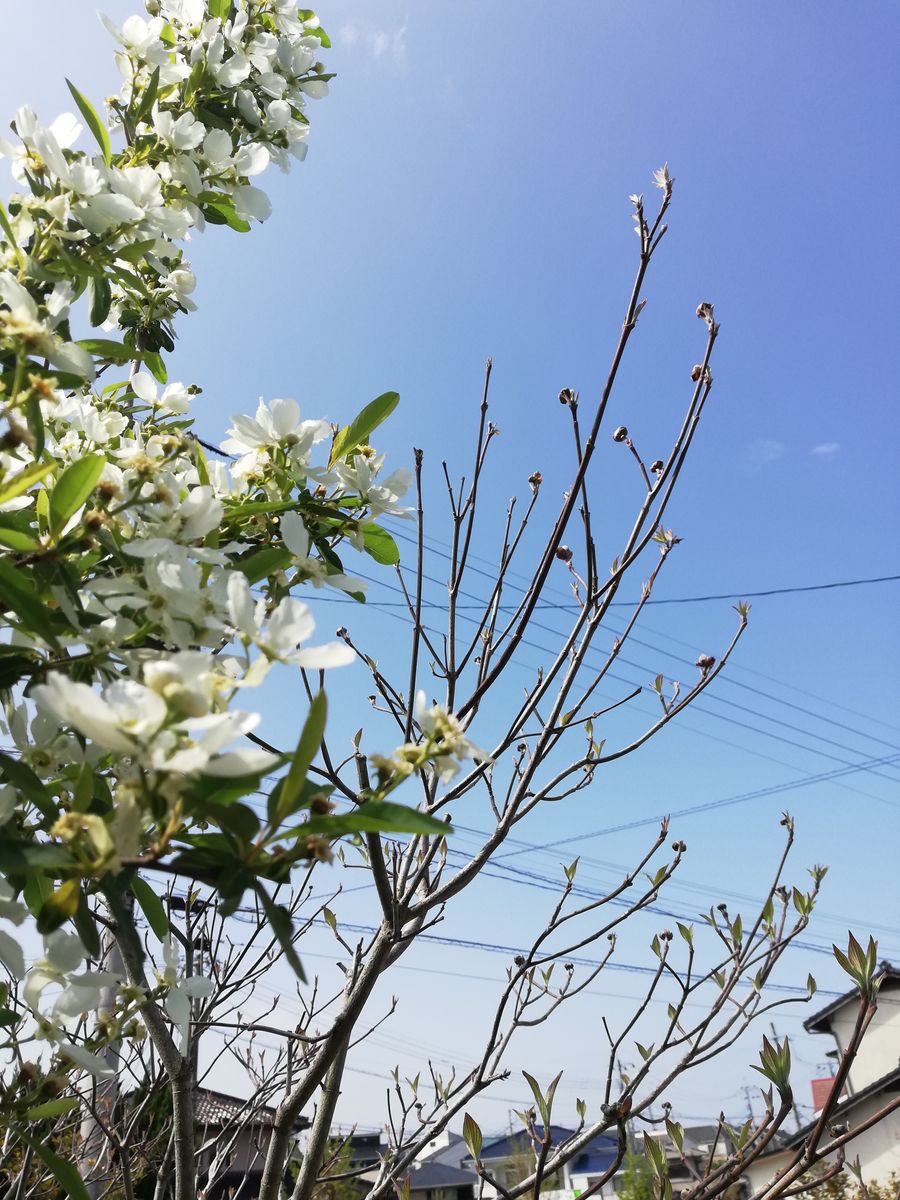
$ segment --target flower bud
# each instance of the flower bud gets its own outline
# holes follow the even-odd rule
[[[574,393],[573,393],[572,389],[564,388],[560,390],[558,397],[560,404],[564,405],[568,405],[572,403]]]
[[[619,426],[614,431],[612,437],[615,442],[620,443],[626,440],[628,436],[628,429],[624,426]]]
[[[692,367],[691,376],[692,381],[696,382],[701,379],[703,372],[703,368],[702,364],[696,364]]]
[[[661,474],[664,468],[664,464],[662,460],[658,459],[651,464],[650,469],[653,473],[657,474]]]
[[[707,654],[701,654],[698,658],[695,664],[704,676],[707,674],[709,670],[713,667],[716,661],[715,657]]]
[[[573,556],[572,550],[567,546],[561,545],[556,549],[555,554],[556,558],[567,563],[571,561]]]

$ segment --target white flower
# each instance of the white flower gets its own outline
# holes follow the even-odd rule
[[[491,762],[490,756],[470,741],[456,717],[442,706],[435,704],[429,709],[424,691],[418,691],[415,708],[416,720],[421,730],[433,743],[432,751],[441,782],[447,783],[460,771],[460,761],[469,759],[482,762]]]
[[[265,192],[251,185],[239,185],[232,190],[232,198],[236,213],[245,219],[250,218],[263,222],[268,219],[272,212],[271,202]]]
[[[305,581],[310,582],[315,586],[330,585],[347,592],[364,592],[367,586],[365,581],[336,572],[329,575],[326,563],[320,557],[309,557],[310,543],[309,534],[301,516],[294,512],[285,512],[280,519],[280,528],[283,541],[294,557],[294,563]]]
[[[267,658],[311,669],[324,669],[350,664],[356,655],[345,643],[332,643],[303,650],[298,648],[300,643],[313,635],[315,622],[307,605],[291,597],[283,598],[266,622],[265,600],[254,601],[246,577],[238,571],[229,574],[227,589],[230,618],[237,634],[246,642],[256,645]]]
[[[69,975],[74,972],[86,957],[86,952],[78,936],[61,930],[57,930],[44,936],[44,956],[36,960],[26,974],[23,992],[23,1000],[35,1013],[39,1013],[42,995],[47,986],[67,984]]]
[[[192,1000],[210,995],[215,988],[211,981],[198,975],[187,978],[180,977],[177,946],[170,936],[163,942],[164,970],[160,975],[160,982],[168,989],[165,1001],[166,1010],[173,1024],[179,1032],[182,1050],[188,1041]]]
[[[244,415],[233,416],[233,424],[222,444],[223,449],[241,457],[233,467],[234,474],[240,475],[260,464],[260,455],[268,456],[272,450],[281,449],[287,453],[295,466],[306,466],[313,445],[331,436],[331,426],[324,420],[300,420],[300,407],[294,399],[273,399],[268,406],[260,400],[254,419]]]
[[[21,981],[25,974],[24,951],[15,938],[5,931],[0,929],[0,960],[14,978]],[[0,878],[0,918],[7,920],[16,926],[21,925],[27,914],[27,910],[23,904],[15,900],[13,890],[5,879]],[[13,810],[15,806],[16,795],[13,788],[4,786],[0,791],[0,805],[7,800],[6,793],[10,794]],[[0,819],[0,826],[9,817]],[[13,815],[11,810],[8,815]]]
[[[140,371],[131,377],[130,384],[136,395],[146,403],[159,407],[165,411],[178,414],[183,414],[189,411],[191,395],[182,382],[176,382],[166,385],[160,397],[154,380],[148,372]]]
[[[119,680],[109,685],[101,696],[87,685],[72,680],[60,672],[49,672],[45,683],[32,688],[32,696],[39,710],[49,714],[105,749],[129,755],[156,732],[166,719],[167,709],[164,701],[156,692],[132,680]]]
[[[305,80],[300,82],[299,86],[302,91],[314,99],[321,99],[328,95],[328,86],[327,81],[316,79]]]
[[[356,493],[362,502],[368,505],[373,517],[382,514],[409,516],[408,508],[398,506],[398,502],[412,484],[412,475],[407,469],[399,469],[381,481],[376,481],[384,461],[383,457],[370,457],[357,453],[352,463],[342,462],[335,465],[335,472],[348,492]]]
[[[161,66],[167,63],[169,55],[168,49],[159,36],[164,22],[158,19],[148,22],[136,15],[128,17],[120,30],[104,15],[100,13],[100,19],[106,28],[124,49],[125,55],[152,66]]]
[[[169,111],[157,111],[154,117],[153,126],[158,136],[171,148],[180,151],[196,149],[203,141],[206,134],[206,127],[187,111],[177,118]]]
[[[44,323],[40,318],[36,301],[10,271],[0,271],[0,303],[8,305],[8,311],[0,311],[0,328],[5,329],[6,335],[13,338],[21,338],[36,351],[46,356],[50,362],[61,370],[73,373],[87,379],[94,379],[94,361],[87,351],[71,343],[64,342],[53,332],[52,323]]]
[[[217,175],[233,170],[236,176],[248,177],[263,173],[271,158],[267,147],[252,143],[242,146],[234,153],[231,137],[225,130],[213,129],[206,136],[203,142],[203,154]]]

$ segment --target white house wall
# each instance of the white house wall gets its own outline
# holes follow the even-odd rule
[[[880,998],[878,1007],[849,1073],[850,1086],[853,1092],[859,1092],[896,1067],[900,1061],[900,987],[886,986]],[[856,1004],[847,1004],[830,1018],[831,1028],[840,1051],[844,1050],[851,1036],[857,1020],[858,1010]]]

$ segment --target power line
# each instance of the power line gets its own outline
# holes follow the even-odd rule
[[[708,707],[694,703],[690,707],[696,707],[697,711],[747,730],[760,736],[785,743],[808,753],[815,753],[820,757],[829,758],[845,767],[853,768],[853,771],[839,771],[830,777],[837,778],[857,770],[867,771],[888,779],[892,782],[897,782],[893,777],[880,775],[874,768],[876,764],[883,765],[892,765],[900,755],[889,756],[878,759],[868,759],[859,764],[854,764],[839,756],[823,751],[817,750],[779,734],[764,730],[732,718],[726,717],[711,710]],[[838,785],[890,807],[900,807],[897,803],[886,798],[845,784]],[[524,637],[519,640],[521,645],[540,650],[542,653],[555,654],[553,650]],[[741,747],[703,731],[691,729],[695,734],[723,741],[727,744],[752,754],[759,753],[746,747]],[[634,681],[613,672],[608,672],[608,678],[616,682],[620,682],[629,686],[634,686]],[[363,575],[362,578],[390,591],[399,591],[382,580]],[[562,636],[561,631],[543,625],[539,622],[534,622],[537,627],[558,636]],[[357,603],[351,600],[345,601],[329,597],[322,597],[329,603]],[[643,670],[647,669],[620,656],[619,661]],[[459,618],[473,624],[480,624],[475,619],[460,613]],[[423,626],[426,632],[439,636],[441,632],[427,626]],[[377,608],[384,606],[382,601],[368,601],[368,605]],[[387,615],[391,616],[406,623],[401,614],[388,611]],[[776,720],[753,710],[749,710],[766,720]],[[805,730],[801,730],[804,734],[817,738],[821,736]],[[863,751],[846,747],[854,754],[863,755]],[[794,771],[802,769],[786,763],[780,762]],[[438,583],[433,577],[424,576],[429,582]],[[598,648],[592,647],[590,653],[601,653]],[[732,702],[725,700],[724,703],[739,707]]]
[[[807,786],[817,782],[826,782],[866,768],[865,763],[786,782],[676,810],[607,827],[603,829],[545,843],[545,847],[555,847],[645,826],[658,824],[665,818],[683,817],[764,797]],[[900,753],[885,758],[870,760],[873,765],[900,761]],[[513,857],[523,851],[510,851],[499,858]]]

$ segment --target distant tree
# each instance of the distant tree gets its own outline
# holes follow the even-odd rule
[[[622,1200],[656,1200],[657,1194],[656,1178],[648,1158],[629,1145],[623,1158],[621,1172],[616,1178],[615,1184],[617,1193]]]

